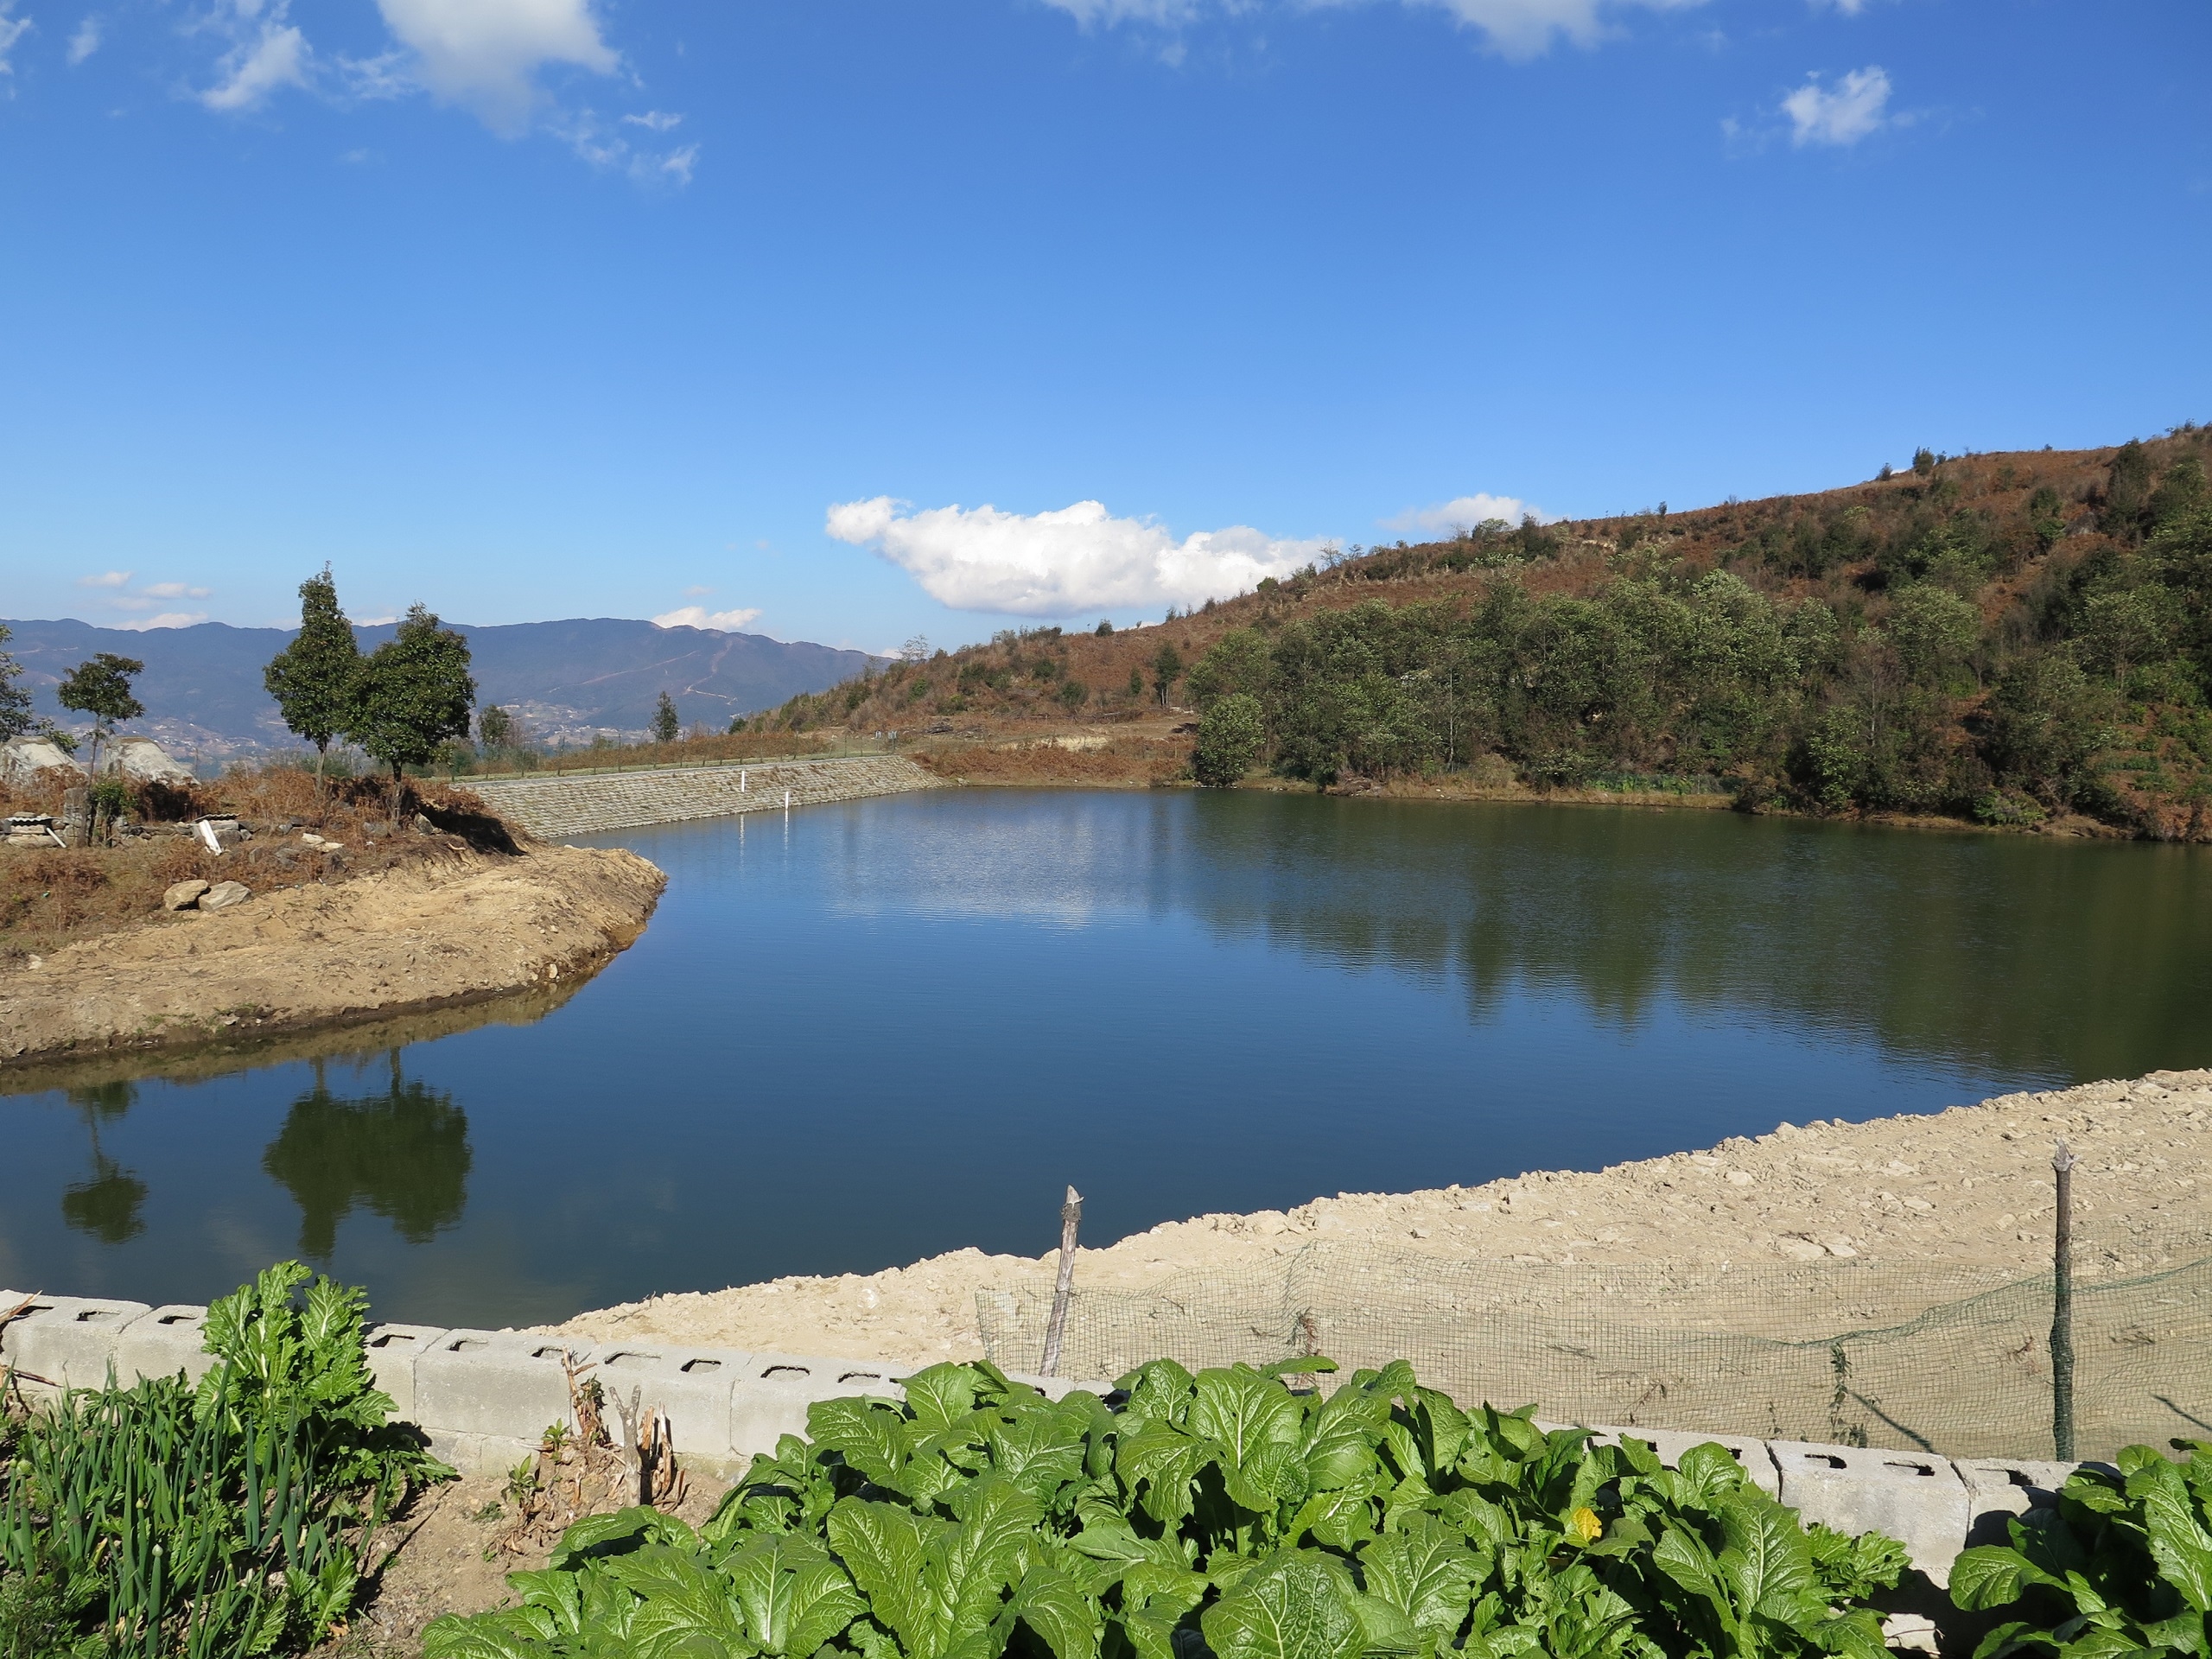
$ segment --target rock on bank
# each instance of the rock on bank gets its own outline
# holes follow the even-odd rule
[[[181,912],[126,931],[91,938],[0,972],[0,1062],[188,1043],[225,1033],[333,1023],[479,1000],[590,972],[642,932],[666,880],[657,867],[629,852],[534,844],[515,856],[457,852],[449,859],[359,877],[339,885],[286,888],[213,913]]]

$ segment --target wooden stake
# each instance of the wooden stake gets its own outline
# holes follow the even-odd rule
[[[2074,1349],[2071,1327],[2073,1291],[2071,1266],[2070,1173],[2076,1160],[2062,1138],[2052,1160],[2056,1186],[2056,1209],[2054,1238],[2054,1318],[2050,1336],[2052,1373],[2052,1430],[2055,1457],[2060,1461],[2072,1461],[2075,1456]]]
[[[1083,1197],[1071,1184],[1061,1211],[1062,1231],[1056,1287],[1039,1372],[1047,1377],[1054,1375],[1059,1362],[1072,1281]]]

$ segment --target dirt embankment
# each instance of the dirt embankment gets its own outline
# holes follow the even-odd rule
[[[226,910],[175,912],[0,965],[0,1064],[180,1044],[356,1020],[484,999],[586,975],[637,938],[650,917],[666,880],[656,867],[630,853],[531,843],[512,855],[453,848],[447,855],[327,885],[308,884],[260,894]]]
[[[1259,1266],[1320,1240],[1390,1255],[1554,1264],[1677,1262],[1694,1266],[1842,1259],[1979,1268],[2024,1277],[2048,1266],[2053,1205],[2051,1152],[2063,1135],[2079,1159],[2074,1178],[2076,1272],[2087,1278],[2138,1272],[2212,1253],[2212,1071],[2188,1071],[1998,1098],[1929,1116],[1781,1126],[1768,1135],[1594,1172],[1536,1172],[1473,1187],[1319,1198],[1286,1212],[1200,1216],[1078,1253],[1077,1283],[1096,1288],[1138,1290],[1187,1269]],[[558,1330],[598,1338],[646,1336],[747,1349],[923,1363],[982,1356],[976,1291],[1047,1282],[1054,1256],[989,1255],[971,1248],[874,1274],[789,1278],[709,1294],[669,1295],[578,1316]]]

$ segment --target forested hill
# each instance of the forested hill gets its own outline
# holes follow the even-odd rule
[[[1103,636],[1035,629],[789,702],[763,724],[914,727],[925,717],[1096,720],[1185,702],[1218,739],[1249,731],[1253,762],[1316,784],[1505,766],[1536,787],[1635,784],[1726,790],[1747,808],[1954,816],[2013,825],[2080,817],[2161,838],[2212,839],[2212,500],[2205,488],[2212,430],[2193,427],[2109,449],[1917,457],[1910,470],[1821,493],[1541,526],[1477,525],[1448,541],[1376,548],[1154,627]]]
[[[643,734],[662,690],[672,694],[681,721],[724,728],[732,719],[857,674],[871,659],[861,652],[750,635],[620,619],[577,619],[489,626],[454,624],[470,642],[480,703],[499,703],[519,719],[529,741],[589,743],[595,734]],[[38,713],[73,721],[53,700],[60,676],[96,651],[113,652],[146,663],[136,687],[149,715],[133,724],[185,753],[206,759],[299,743],[284,728],[263,683],[263,669],[291,637],[287,630],[206,625],[131,632],[65,620],[10,621],[8,650],[21,664]],[[364,652],[392,637],[392,624],[356,627]]]

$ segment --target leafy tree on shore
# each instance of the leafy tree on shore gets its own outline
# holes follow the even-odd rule
[[[31,695],[16,683],[22,670],[10,653],[0,649],[0,742],[29,731],[32,727]],[[0,646],[3,646],[11,636],[5,624],[0,624]]]
[[[362,662],[353,628],[340,606],[328,565],[300,585],[301,626],[294,637],[264,669],[264,683],[289,729],[315,746],[318,791],[322,787],[329,742],[345,731],[355,696]]]
[[[651,728],[655,741],[663,744],[674,743],[680,734],[680,722],[677,709],[669,693],[664,690],[659,693],[655,710],[651,721]]]
[[[131,678],[144,671],[143,661],[100,652],[70,671],[57,690],[57,700],[63,708],[93,715],[89,771],[97,776],[99,745],[118,723],[143,715],[146,708],[132,695]]]
[[[1236,692],[1217,699],[1201,718],[1192,760],[1193,773],[1199,783],[1209,787],[1225,788],[1236,785],[1257,762],[1265,743],[1264,715],[1258,699],[1248,693]]]
[[[370,756],[391,768],[396,812],[404,766],[427,765],[447,740],[467,736],[476,687],[469,673],[471,652],[463,635],[442,626],[439,618],[419,603],[411,607],[393,637],[362,661],[346,732]]]

